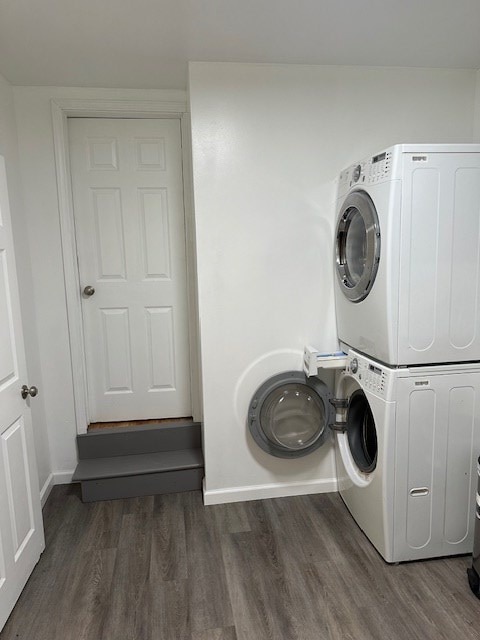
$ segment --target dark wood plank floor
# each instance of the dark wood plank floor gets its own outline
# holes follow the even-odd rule
[[[44,510],[47,547],[0,638],[4,640],[212,640],[457,640],[480,639],[480,602],[470,592],[465,573],[470,560],[465,557],[387,566],[351,519],[337,494],[307,496],[204,507],[200,492],[97,503],[82,504],[76,486],[55,487]]]

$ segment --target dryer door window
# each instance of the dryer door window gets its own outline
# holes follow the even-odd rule
[[[332,406],[330,402],[331,395],[326,385],[318,379],[307,378],[303,372],[293,371],[277,375],[269,379],[257,390],[250,404],[248,418],[250,432],[258,445],[268,453],[274,456],[287,458],[300,457],[312,452],[323,444],[328,434],[328,428],[334,418]]]
[[[350,398],[347,413],[346,431],[350,452],[355,464],[360,471],[364,473],[370,473],[376,468],[378,451],[377,434],[375,422],[368,400],[362,390],[356,390]]]
[[[374,204],[366,192],[358,190],[349,194],[344,203],[340,212],[337,226],[336,241],[336,269],[341,288],[345,296],[353,302],[359,302],[367,296],[373,285],[376,275],[380,258],[380,232],[378,218]]]

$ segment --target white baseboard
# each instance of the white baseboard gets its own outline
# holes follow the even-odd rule
[[[50,474],[44,484],[40,491],[41,506],[43,508],[47,500],[54,485],[53,478],[53,474]]]
[[[282,497],[320,493],[335,492],[338,490],[336,478],[323,479],[304,482],[277,483],[212,490],[203,489],[205,505],[211,505],[261,499]]]
[[[54,485],[70,484],[73,476],[74,470],[70,470],[72,471],[68,471],[54,472],[53,475],[54,481]]]
[[[74,471],[69,471],[55,472],[50,474],[44,484],[40,491],[41,506],[43,508],[50,494],[52,489],[54,485],[70,484],[71,482]]]
[[[337,478],[324,479],[302,482],[276,483],[220,489],[207,491],[203,483],[204,505],[211,505],[254,500],[272,498],[333,492],[338,490]],[[40,492],[41,502],[43,508],[54,485],[70,484],[74,471],[53,472],[47,479]]]

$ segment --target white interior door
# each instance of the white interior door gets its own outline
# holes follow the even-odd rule
[[[1,630],[44,548],[43,526],[37,476],[29,401],[21,397],[21,386],[26,383],[26,368],[13,249],[4,159],[0,155],[0,626]]]
[[[180,122],[176,119],[112,119],[81,118],[69,120],[70,155],[75,223],[82,301],[90,422],[165,418],[191,415],[190,374],[183,190]],[[85,287],[93,287],[92,295],[84,294]]]

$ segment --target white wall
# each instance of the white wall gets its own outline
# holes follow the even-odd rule
[[[211,500],[263,494],[261,490],[238,492],[237,487],[267,486],[264,495],[330,488],[334,472],[328,449],[299,462],[271,459],[253,446],[245,430],[245,410],[254,388],[269,375],[283,369],[300,367],[301,350],[307,341],[326,349],[335,346],[331,262],[333,181],[342,166],[385,145],[402,140],[470,140],[472,135],[475,73],[466,71],[356,69],[266,65],[192,64],[190,86],[194,125],[195,161],[195,193],[198,223],[200,299],[205,412],[205,439],[208,475],[207,486]],[[51,451],[51,466],[57,481],[68,480],[76,462],[75,425],[50,106],[51,98],[165,99],[165,92],[56,88],[14,87],[25,215],[14,205],[17,252],[21,257],[20,278],[31,379],[41,386],[43,404],[34,409],[41,481],[49,471],[46,424]],[[11,87],[0,86],[1,113],[6,112],[12,121]],[[20,194],[18,174],[8,181],[17,183],[15,193]],[[169,96],[184,99],[184,92],[169,92]],[[230,497],[223,495],[224,488],[233,490]],[[28,254],[33,268],[29,277]],[[13,134],[9,124],[8,145]]]
[[[20,161],[24,192],[26,227],[33,271],[34,299],[39,329],[38,342],[42,369],[43,391],[50,443],[52,466],[56,482],[69,481],[76,464],[76,450],[75,441],[76,431],[70,354],[60,233],[59,213],[54,158],[51,106],[51,99],[58,98],[153,100],[171,99],[185,100],[185,91],[156,91],[114,90],[38,87],[15,87],[14,91],[19,143]]]
[[[247,405],[257,386],[269,376],[290,368],[301,368],[301,352],[306,343],[327,351],[336,347],[333,292],[332,253],[334,181],[342,167],[396,142],[465,142],[472,141],[476,75],[474,71],[195,63],[190,65],[189,91],[191,101],[203,388],[207,502],[332,489],[335,475],[332,452],[329,447],[300,460],[279,460],[257,449],[246,429]]]
[[[476,74],[476,83],[475,106],[475,112],[474,133],[474,142],[480,142],[480,70],[478,70]]]
[[[4,78],[0,75],[0,153],[5,157],[10,201],[21,306],[27,362],[28,378],[25,382],[39,386],[40,393],[31,404],[38,472],[40,490],[48,481],[51,470],[44,402],[43,388],[38,347],[37,321],[32,298],[33,285],[26,229],[27,225],[24,211],[19,164],[17,136],[14,108],[13,89]]]

